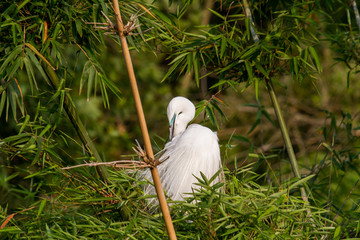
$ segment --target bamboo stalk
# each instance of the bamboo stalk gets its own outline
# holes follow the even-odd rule
[[[154,161],[154,156],[148,131],[144,114],[138,89],[135,75],[130,54],[125,35],[123,34],[124,30],[124,26],[121,17],[118,0],[113,0],[113,5],[117,23],[117,28],[121,43],[125,61],[128,73],[133,95],[136,109],[144,142],[147,155],[148,159]],[[151,172],[161,209],[169,237],[169,239],[177,239],[167,203],[161,183],[160,178],[157,167],[152,167]]]
[[[301,177],[298,166],[297,161],[292,145],[286,125],[277,99],[276,93],[275,93],[271,79],[267,79],[266,82],[267,89],[271,99],[274,109],[275,113],[277,117],[284,143],[288,153],[293,172],[296,177],[300,179]],[[243,4],[245,9],[245,15],[249,20],[251,24],[250,25],[252,35],[255,42],[259,42],[259,38],[256,32],[255,27],[254,21],[253,21],[249,5],[247,0],[243,0]],[[302,198],[308,204],[308,198],[304,187],[301,187],[300,190]]]
[[[248,19],[249,19],[250,23],[250,27],[251,33],[253,37],[253,40],[256,42],[260,41],[259,40],[259,38],[256,32],[255,28],[255,24],[253,20],[249,5],[247,1],[248,0],[243,0],[244,10],[245,8],[245,14]]]
[[[356,2],[357,1],[353,0],[351,2],[351,4],[353,7],[354,12],[357,25],[360,31],[360,17],[359,12],[357,7]]]
[[[280,128],[283,138],[289,157],[293,172],[295,176],[296,177],[300,179],[301,177],[299,170],[299,169],[294,151],[292,145],[286,125],[277,99],[276,94],[274,90],[272,82],[269,79],[266,83],[274,109],[275,113],[277,117]],[[302,199],[306,202],[308,202],[308,198],[304,187],[300,188]]]

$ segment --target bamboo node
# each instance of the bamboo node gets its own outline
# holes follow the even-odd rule
[[[134,30],[140,27],[140,24],[138,24],[138,17],[139,17],[147,12],[144,12],[138,15],[138,11],[135,15],[131,15],[130,19],[129,20],[124,26],[122,22],[121,21],[123,31],[119,32],[118,28],[116,23],[113,23],[107,15],[102,11],[101,10],[102,15],[106,18],[107,22],[106,23],[88,22],[85,21],[86,24],[89,24],[94,25],[94,28],[103,30],[107,31],[103,34],[108,35],[117,35],[124,36],[139,35],[144,33],[153,29],[155,27],[152,27],[143,31],[137,33],[133,33]]]
[[[155,158],[153,157],[149,157],[144,149],[142,148],[137,140],[135,140],[137,144],[137,146],[132,148],[139,157],[139,158],[143,159],[144,162],[150,166],[150,168],[152,168],[156,167],[161,164],[169,158],[169,156],[164,159],[165,160],[160,161],[160,159],[166,151],[166,149],[163,151],[162,152],[159,156]]]

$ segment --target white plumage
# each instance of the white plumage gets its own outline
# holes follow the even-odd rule
[[[201,171],[209,180],[221,167],[221,160],[217,134],[208,128],[197,124],[192,124],[187,127],[188,123],[195,117],[195,106],[187,99],[183,97],[175,97],[170,102],[167,109],[167,114],[169,121],[169,141],[165,146],[166,151],[160,159],[162,161],[167,158],[163,163],[158,166],[161,181],[164,189],[172,200],[178,201],[183,199],[187,193],[192,193],[194,189],[198,189],[199,185],[195,185],[198,181],[195,177],[201,178]],[[149,185],[144,188],[145,194],[154,195],[156,194],[153,186]],[[143,176],[147,179],[151,181],[151,175],[148,169]],[[219,181],[218,177],[213,184]],[[153,198],[150,203],[155,200]]]

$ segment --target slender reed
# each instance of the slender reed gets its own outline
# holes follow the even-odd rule
[[[284,142],[287,150],[294,175],[298,178],[301,178],[297,161],[292,145],[289,135],[288,130],[283,117],[277,98],[271,79],[266,79],[266,86],[272,102],[278,121]],[[254,21],[253,21],[249,5],[247,0],[243,0],[243,4],[245,9],[245,16],[249,19],[250,23],[250,27],[253,38],[255,42],[259,42],[259,38],[256,32],[255,27]],[[300,188],[302,199],[308,203],[308,198],[304,187]]]

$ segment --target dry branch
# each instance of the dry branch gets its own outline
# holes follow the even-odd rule
[[[93,162],[81,164],[73,166],[65,167],[61,168],[61,169],[66,170],[80,167],[84,167],[105,166],[109,166],[118,168],[131,169],[141,169],[151,167],[151,165],[141,161],[131,160],[116,160],[118,161],[106,162]]]

